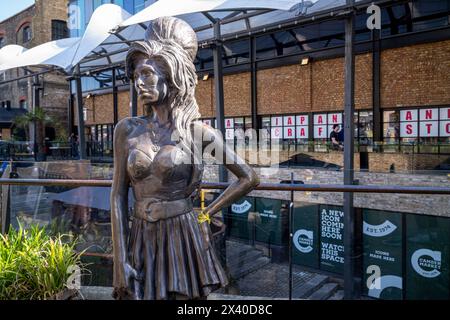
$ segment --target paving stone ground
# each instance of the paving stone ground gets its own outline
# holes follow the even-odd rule
[[[287,298],[289,295],[289,266],[286,264],[277,264],[271,263],[261,269],[249,274],[238,280],[237,285],[240,295],[247,296],[256,296],[274,298]],[[293,298],[295,298],[295,292],[316,275],[313,273],[307,272],[298,267],[294,266],[293,269]]]

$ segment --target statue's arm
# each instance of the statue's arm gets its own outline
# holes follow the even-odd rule
[[[253,190],[253,188],[259,184],[259,179],[255,171],[225,143],[220,132],[206,125],[203,125],[204,146],[213,143],[218,153],[214,155],[217,161],[223,161],[225,167],[231,171],[237,178],[222,194],[204,210],[211,216],[219,212],[222,208],[227,207]]]
[[[111,194],[111,217],[114,263],[114,287],[121,288],[128,286],[128,278],[126,266],[128,262],[127,247],[127,242],[129,230],[128,221],[128,198],[129,178],[127,172],[127,159],[128,153],[127,142],[129,127],[129,120],[125,119],[117,124],[114,134],[114,173]]]

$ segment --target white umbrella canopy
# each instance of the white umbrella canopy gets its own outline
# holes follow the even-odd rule
[[[78,64],[83,59],[94,52],[104,51],[111,52],[116,49],[106,46],[102,48],[105,50],[96,50],[104,41],[111,37],[111,30],[115,29],[117,26],[125,20],[132,16],[118,5],[110,4],[104,4],[97,8],[92,15],[91,19],[81,40],[71,62],[72,67]]]
[[[24,50],[20,51],[20,48],[12,48],[11,52],[17,50],[15,55],[8,55],[8,51],[4,54],[10,58],[8,59],[4,59],[0,58],[0,72],[4,71],[8,69],[30,66],[41,65],[47,65],[56,66],[64,69],[70,65],[70,59],[67,58],[73,55],[77,45],[81,38],[69,38],[45,43],[28,50]],[[0,56],[4,55],[1,52]],[[14,47],[20,47],[19,45]]]
[[[0,50],[0,72],[9,69],[21,67],[38,65],[47,66],[57,66],[69,72],[75,65],[88,56],[99,52],[98,51],[110,52],[116,48],[106,47],[103,50],[100,45],[111,36],[110,30],[116,28],[119,23],[132,16],[119,6],[111,4],[104,4],[95,10],[82,38],[69,38],[45,43],[28,50],[19,46],[7,46]],[[126,36],[130,36],[135,27],[131,27],[123,31]],[[126,43],[118,46],[121,47],[127,47]]]
[[[8,45],[0,49],[0,65],[11,63],[19,56],[28,49],[18,45]]]

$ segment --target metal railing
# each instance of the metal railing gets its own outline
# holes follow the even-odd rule
[[[450,187],[444,187],[408,186],[399,186],[391,185],[387,186],[367,185],[330,185],[308,184],[296,184],[292,182],[287,184],[267,183],[261,183],[254,190],[284,191],[290,193],[289,230],[289,299],[292,299],[292,281],[293,277],[292,268],[292,239],[293,241],[292,227],[294,196],[294,192],[323,192],[346,193],[366,193],[389,194],[411,194],[434,195],[450,195]],[[27,186],[51,186],[80,187],[84,186],[91,187],[111,187],[113,180],[79,180],[57,179],[0,179],[0,186],[4,185]],[[221,183],[203,182],[199,188],[213,190],[219,190],[227,188],[230,184],[228,183]],[[111,254],[92,253],[88,253],[89,256],[111,259]]]
[[[374,193],[397,194],[411,194],[434,195],[450,195],[450,187],[400,186],[356,185],[340,185],[332,184],[328,185],[310,184],[293,184],[262,183],[254,188],[254,190],[277,191],[308,192],[335,192],[340,193],[344,192],[357,193]],[[35,186],[54,186],[77,187],[85,186],[96,187],[112,187],[112,180],[92,180],[58,179],[16,179],[0,178],[0,185]],[[200,187],[202,189],[217,190],[225,189],[230,185],[229,183],[211,182],[203,182]]]

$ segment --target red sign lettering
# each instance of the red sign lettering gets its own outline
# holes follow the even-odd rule
[[[406,131],[408,135],[411,135],[413,133],[413,129],[411,124],[407,124],[409,125],[406,125]]]
[[[338,121],[338,116],[336,115],[332,115],[332,121],[333,123],[337,123]]]
[[[323,124],[323,118],[321,114],[319,117],[318,115],[318,122],[319,124]]]
[[[294,136],[293,135],[292,129],[288,129],[288,136],[290,137]]]
[[[431,134],[431,130],[432,124],[425,124],[425,125],[427,129],[427,134]]]
[[[300,118],[300,124],[304,124],[305,120],[305,118],[306,117],[302,116]]]
[[[322,127],[320,127],[318,128],[319,136],[322,136],[322,130],[323,132]]]
[[[411,111],[407,111],[406,115],[406,119],[407,121],[412,120],[412,112]]]
[[[450,134],[450,123],[447,123],[446,126],[446,133],[449,134]]]
[[[303,129],[302,127],[300,130],[300,136],[302,137],[306,136],[305,131],[304,127]],[[450,127],[449,125],[448,127]]]
[[[433,116],[432,118],[432,112],[433,114],[432,110],[426,110],[425,113],[425,119],[428,120],[432,120]]]

